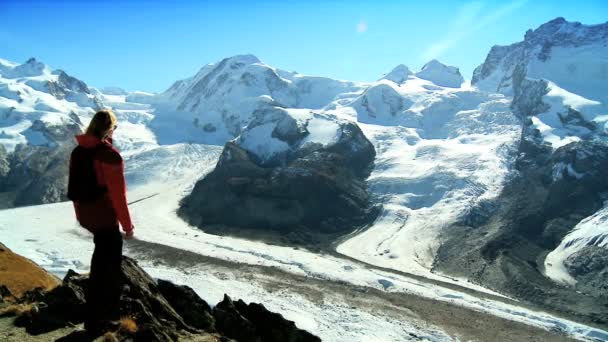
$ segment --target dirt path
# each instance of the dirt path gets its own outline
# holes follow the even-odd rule
[[[236,263],[209,257],[167,246],[138,240],[133,240],[129,245],[127,254],[157,264],[182,269],[186,269],[194,266],[211,269],[215,272],[225,273],[248,282],[259,284],[270,292],[280,290],[293,292],[306,297],[310,302],[320,303],[329,298],[374,315],[379,315],[405,321],[414,321],[420,326],[435,326],[456,339],[467,341],[572,341],[568,337],[531,326],[475,311],[448,303],[403,293],[390,293],[371,288],[356,286],[344,282],[316,279],[288,273],[275,268]],[[403,336],[407,340],[417,340],[416,336]]]

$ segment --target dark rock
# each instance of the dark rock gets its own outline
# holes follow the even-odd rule
[[[565,263],[564,263],[569,273],[575,277],[583,276],[593,272],[597,273],[605,269],[608,270],[608,249],[594,245],[590,245],[583,248],[566,259]]]
[[[65,326],[69,324],[76,324],[81,323],[85,314],[85,310],[84,289],[72,283],[65,283],[46,293],[37,292],[36,295],[25,295],[26,301],[38,303],[37,310],[31,314],[19,316],[15,322],[16,325],[25,327],[28,333],[34,335],[42,334]]]
[[[0,189],[2,186],[3,180],[6,176],[10,170],[10,165],[8,159],[8,154],[4,146],[0,144]]]
[[[18,300],[19,303],[43,302],[45,298],[46,294],[45,290],[40,287],[38,287],[31,290],[26,291]]]
[[[318,339],[307,339],[310,334],[296,328],[293,322],[284,320],[280,315],[269,312],[263,308],[251,309],[257,307],[239,302],[240,307],[248,316],[242,316],[229,299],[217,305],[214,310],[189,287],[176,285],[164,280],[155,281],[129,257],[123,257],[122,274],[116,274],[122,284],[122,290],[120,307],[121,317],[130,317],[136,321],[137,330],[134,334],[123,331],[116,332],[121,340],[142,341],[177,341],[185,337],[210,336],[221,341],[228,341],[236,336],[241,341],[275,341],[318,341]],[[30,291],[20,299],[20,303],[32,303],[35,309],[26,315],[22,315],[15,321],[16,325],[25,327],[28,332],[35,335],[51,331],[65,326],[82,322],[86,312],[84,292],[87,286],[88,278],[70,270],[64,278],[62,285],[48,292],[40,290]],[[62,339],[67,341],[80,339],[82,334],[70,334]],[[218,331],[224,335],[218,335],[214,326],[217,319]]]
[[[586,120],[581,113],[575,110],[569,106],[567,106],[567,113],[558,113],[560,120],[563,125],[574,125],[584,127],[590,131],[594,131],[597,129],[597,125],[595,122],[591,122]]]
[[[565,260],[564,264],[569,274],[577,280],[576,289],[599,297],[608,298],[608,249],[604,246],[601,247],[597,245],[598,241],[602,241],[608,238],[608,234],[603,234],[590,241],[588,245],[570,256]]]
[[[337,143],[327,146],[311,144],[263,161],[234,142],[227,143],[214,170],[196,184],[191,194],[182,200],[178,214],[195,226],[204,226],[206,230],[226,231],[225,226],[261,232],[279,232],[281,241],[289,243],[295,240],[315,241],[314,234],[343,234],[370,222],[376,215],[378,209],[371,205],[365,181],[373,165],[375,150],[355,123],[341,124]],[[305,126],[299,126],[290,116],[282,117],[281,108],[266,113],[266,120],[278,120],[272,135],[294,144],[308,134]]]
[[[260,341],[269,342],[280,342],[287,341],[291,342],[302,341],[320,341],[319,338],[303,330],[297,328],[293,322],[286,320],[279,314],[268,311],[263,305],[254,303],[248,305],[241,300],[233,302],[229,296],[225,295],[223,301],[218,304],[214,309],[214,315],[216,319],[218,330],[227,336],[242,342],[256,342]]]
[[[0,149],[0,192],[2,199],[0,203],[0,208],[51,203],[67,200],[66,194],[68,169],[70,153],[75,146],[74,135],[80,133],[80,126],[77,121],[66,125],[48,126],[40,121],[35,121],[30,130],[43,134],[49,140],[49,145],[18,145],[13,152],[5,155]]]
[[[306,126],[300,126],[295,119],[290,116],[284,116],[277,124],[272,132],[271,136],[287,143],[290,145],[293,145],[297,142],[301,140],[309,134]]]
[[[555,249],[568,233],[584,218],[593,214],[603,206],[604,195],[608,190],[608,179],[604,172],[608,167],[608,143],[600,139],[584,140],[566,145],[554,151],[535,138],[533,132],[529,130],[524,133],[515,167],[517,171],[495,201],[497,207],[482,219],[462,220],[444,231],[434,266],[438,270],[457,276],[465,276],[474,281],[519,299],[566,313],[576,312],[579,317],[588,321],[608,323],[608,296],[606,296],[607,272],[605,265],[604,255],[591,248],[585,249],[573,256],[569,261],[570,270],[582,280],[576,289],[560,286],[543,275],[542,267],[546,254]]]
[[[526,73],[524,65],[518,65],[513,73],[513,78],[514,96],[511,107],[514,109],[515,113],[523,117],[536,115],[547,111],[550,107],[549,105],[543,102],[542,97],[548,93],[548,83],[544,80],[530,80],[525,77]]]
[[[217,304],[213,311],[216,322],[216,327],[219,332],[226,336],[234,339],[240,342],[260,341],[259,337],[256,334],[255,328],[249,320],[241,315],[235,307],[233,302],[229,296],[225,294],[223,301]]]
[[[237,300],[234,304],[235,309],[250,321],[254,326],[259,337],[260,341],[278,342],[283,341],[288,341],[292,342],[301,341],[320,341],[319,338],[303,330],[297,328],[294,322],[284,319],[282,315],[268,311],[262,304],[252,303],[248,305],[241,300]]]
[[[0,298],[14,297],[10,290],[4,285],[0,285]]]
[[[0,284],[0,306],[7,302],[11,301],[11,302],[15,301],[16,298],[6,286]],[[1,243],[0,246],[2,246]]]
[[[165,298],[176,311],[184,320],[190,326],[210,332],[215,330],[214,325],[215,324],[210,306],[203,300],[188,286],[180,286],[164,280],[158,280],[158,288]]]
[[[156,282],[142,269],[137,264],[134,260],[127,257],[123,257],[122,268],[124,279],[123,288],[127,289],[126,293],[123,293],[121,311],[123,315],[130,315],[138,318],[138,324],[144,330],[148,328],[154,330],[156,326],[162,331],[168,329],[172,331],[177,330],[196,331],[192,327],[188,325],[169,303],[159,290]],[[174,333],[168,333],[169,336]]]

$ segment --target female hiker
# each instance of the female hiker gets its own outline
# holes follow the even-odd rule
[[[119,230],[119,222],[125,232],[125,239],[132,238],[134,228],[130,216],[126,198],[126,185],[124,177],[124,166],[120,153],[112,146],[112,136],[117,127],[115,114],[109,110],[100,110],[94,116],[84,134],[75,136],[78,144],[71,155],[68,188],[68,198],[73,201],[76,217],[80,225],[93,233],[95,247],[91,262],[89,282],[85,292],[87,307],[87,314],[85,318],[85,328],[88,332],[97,334],[108,328],[109,324],[114,323],[120,318],[119,306],[121,287],[122,236]]]

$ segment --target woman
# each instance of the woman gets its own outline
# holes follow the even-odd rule
[[[85,319],[85,329],[90,332],[97,333],[102,332],[106,327],[108,323],[119,319],[119,306],[121,287],[122,238],[119,228],[119,222],[125,232],[125,239],[130,239],[133,235],[134,227],[132,223],[127,205],[126,192],[126,185],[124,177],[124,164],[119,153],[112,145],[112,134],[117,127],[115,114],[109,110],[100,110],[94,116],[84,134],[76,136],[79,151],[87,151],[89,164],[92,162],[98,188],[103,190],[96,197],[85,200],[73,200],[77,220],[79,224],[93,233],[95,246],[91,262],[91,267],[89,281],[85,295],[87,306],[87,315]],[[76,179],[82,180],[77,173],[88,169],[75,167],[77,163],[83,164],[83,159],[76,159],[73,151],[70,163],[70,188],[76,183]]]

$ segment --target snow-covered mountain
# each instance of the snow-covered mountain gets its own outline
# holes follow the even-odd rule
[[[162,131],[167,122],[172,122],[177,115],[184,123],[195,127],[193,131],[188,133],[195,141],[221,143],[240,134],[242,130],[251,120],[255,111],[268,107],[321,109],[337,97],[353,92],[361,91],[365,85],[358,83],[333,80],[328,78],[307,76],[274,68],[262,63],[257,57],[250,55],[241,55],[224,59],[218,63],[206,65],[193,77],[175,82],[168,90],[149,100],[162,108],[152,125]]]
[[[586,25],[576,22],[568,22],[562,18],[558,18],[525,33],[524,41],[507,46],[494,46],[488,55],[485,62],[475,69],[472,84],[480,89],[514,96],[514,108],[526,116],[531,116],[533,128],[538,129],[544,140],[550,143],[556,148],[577,140],[584,139],[593,133],[604,134],[608,133],[608,93],[606,89],[608,45],[608,24]]]
[[[80,131],[83,126],[83,121],[89,120],[93,113],[102,106],[99,98],[92,93],[85,83],[67,74],[61,70],[54,70],[33,58],[21,64],[0,60],[0,163],[3,167],[0,173],[0,208],[9,206],[46,203],[65,200],[64,190],[67,178],[66,176],[68,152],[73,146],[73,135]]]
[[[471,279],[540,303],[553,303],[590,316],[599,322],[606,322],[606,312],[597,304],[606,302],[606,262],[606,247],[602,240],[606,232],[600,223],[608,186],[604,171],[608,164],[608,138],[606,128],[608,105],[605,90],[608,86],[604,71],[608,69],[608,24],[588,26],[558,18],[526,33],[524,41],[507,46],[493,46],[484,63],[475,70],[472,83],[478,89],[502,93],[512,98],[511,109],[522,121],[523,126],[517,157],[512,164],[511,178],[495,201],[486,207],[474,208],[469,219],[451,224],[435,259],[435,267],[444,272],[467,275]],[[556,287],[552,281],[571,285],[577,292]],[[590,229],[590,223],[599,225]]]
[[[17,144],[53,146],[61,142],[65,137],[60,134],[54,134],[54,131],[63,129],[65,126],[81,124],[78,117],[89,115],[102,106],[98,97],[92,95],[90,90],[84,82],[70,76],[61,70],[54,70],[33,58],[22,64],[13,63],[0,59],[0,106],[2,131],[0,142],[10,153],[14,150]]]
[[[116,87],[98,90],[32,59],[21,65],[3,60],[0,67],[0,109],[1,121],[0,179],[30,160],[20,149],[41,146],[57,154],[73,132],[59,134],[63,139],[53,138],[52,127],[82,128],[98,106],[112,107],[120,120],[115,140],[126,160],[128,183],[134,193],[170,191],[173,211],[181,198],[191,193],[197,180],[212,170],[227,141],[243,150],[261,167],[283,167],[285,162],[305,151],[338,143],[345,125],[357,125],[375,149],[375,161],[366,185],[372,200],[382,208],[376,220],[334,242],[338,253],[371,265],[455,284],[471,281],[493,289],[598,324],[606,323],[604,265],[606,246],[603,202],[608,188],[601,169],[606,163],[606,93],[597,89],[608,89],[602,70],[606,69],[606,24],[589,26],[557,19],[527,33],[523,42],[492,48],[485,62],[476,70],[470,87],[456,68],[432,60],[416,73],[401,64],[374,83],[350,82],[303,75],[274,68],[249,55],[236,56],[205,66],[193,77],[175,82],[167,91],[157,94],[126,92]],[[302,260],[285,260],[271,253],[263,256],[287,265],[302,264]],[[573,289],[556,285],[554,281],[578,282]],[[36,129],[36,120],[42,121],[43,133]],[[11,193],[21,193],[23,188],[10,188]],[[0,192],[9,192],[4,180]]]
[[[447,66],[436,60],[432,60],[423,66],[422,70],[416,73],[417,77],[431,81],[437,85],[445,87],[459,88],[464,81],[464,79],[460,73],[458,68],[451,66]]]

